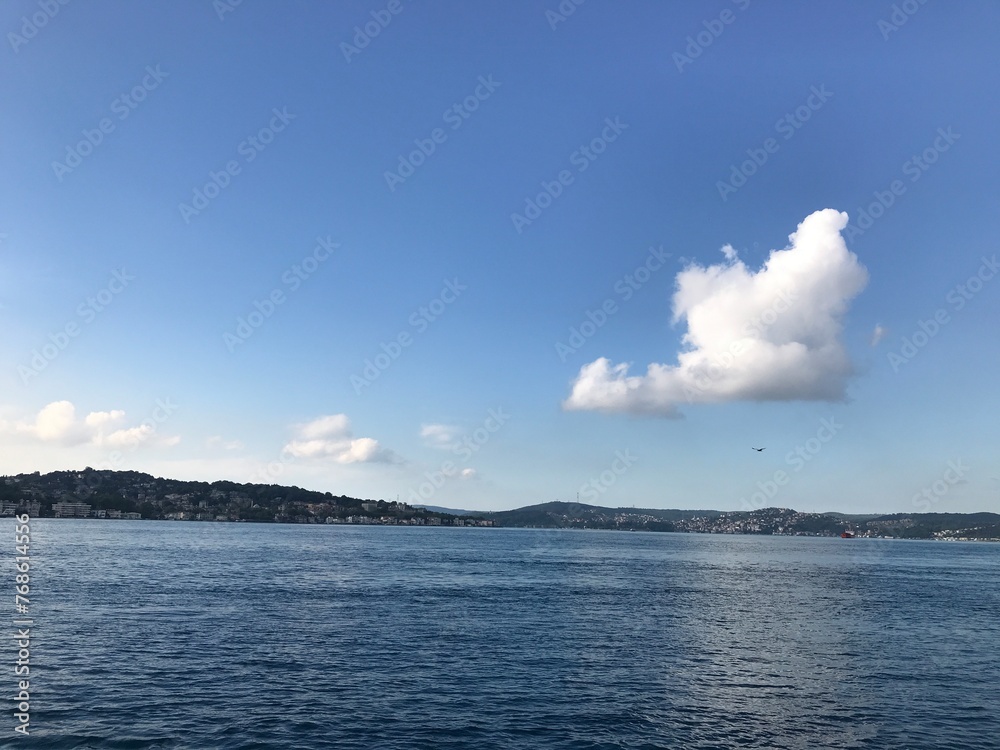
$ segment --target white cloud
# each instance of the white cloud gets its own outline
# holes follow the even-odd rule
[[[246,447],[243,442],[239,440],[233,440],[227,441],[220,435],[214,435],[207,438],[205,442],[207,448],[220,448],[231,451],[242,450]]]
[[[477,477],[478,473],[475,469],[471,468],[463,468],[460,473],[460,477],[463,479],[473,479]]]
[[[59,401],[48,404],[39,411],[33,423],[23,423],[19,424],[19,430],[44,442],[57,442],[67,444],[78,444],[86,441],[87,437],[86,431],[76,421],[74,405],[68,401]],[[85,426],[90,427],[91,423],[87,421]]]
[[[107,435],[100,434],[96,435],[94,439],[95,444],[104,445],[115,448],[125,448],[136,447],[149,441],[155,433],[155,429],[150,424],[144,424],[137,427],[117,430]]]
[[[311,422],[296,425],[294,438],[284,446],[284,451],[297,458],[326,458],[341,464],[380,462],[393,462],[397,460],[395,454],[381,447],[377,440],[368,437],[352,438],[349,419],[343,414],[321,416]]]
[[[877,324],[874,329],[870,340],[870,344],[873,348],[878,345],[888,332],[887,329],[880,324]]]
[[[81,420],[77,420],[75,405],[64,400],[51,403],[42,408],[33,420],[0,424],[0,432],[30,437],[42,443],[69,446],[87,445],[117,448],[134,448],[152,441],[156,433],[156,427],[149,421],[133,427],[120,427],[125,418],[125,412],[121,410],[90,412]],[[176,445],[180,440],[179,435],[159,440],[161,445]]]
[[[350,433],[350,423],[348,417],[344,414],[338,414],[320,417],[308,423],[298,425],[297,430],[300,437],[307,440],[340,437],[347,437]]]
[[[723,248],[724,262],[703,267],[693,263],[678,274],[673,299],[673,323],[685,319],[688,328],[682,339],[686,348],[677,354],[677,364],[650,363],[645,374],[629,376],[629,363],[613,364],[606,357],[582,366],[563,408],[678,417],[677,404],[737,401],[806,400],[839,400],[844,398],[847,379],[853,374],[853,366],[840,339],[841,321],[851,301],[867,284],[867,272],[846,246],[840,232],[847,225],[848,214],[825,208],[808,216],[789,237],[789,247],[773,251],[758,272],[746,267],[729,244]]]
[[[431,447],[441,449],[451,449],[461,435],[461,429],[456,426],[441,424],[425,424],[421,426],[420,435],[425,444]]]
[[[110,412],[91,412],[85,419],[85,424],[96,429],[103,429],[104,427],[120,423],[125,416],[125,412],[121,410],[114,410]]]

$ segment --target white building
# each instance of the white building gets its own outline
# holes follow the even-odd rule
[[[65,518],[72,517],[86,518],[90,515],[91,505],[84,503],[58,502],[60,503],[53,503],[52,507],[55,517],[61,517]]]

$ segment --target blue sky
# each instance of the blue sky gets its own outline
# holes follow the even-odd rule
[[[499,509],[574,497],[601,505],[733,509],[770,506],[864,512],[1000,510],[996,428],[998,191],[996,179],[1000,8],[989,2],[867,3],[657,2],[319,3],[293,2],[35,2],[2,6],[0,186],[0,473],[91,467],[137,469],[175,478],[270,481],[365,497],[402,498],[453,507]]]

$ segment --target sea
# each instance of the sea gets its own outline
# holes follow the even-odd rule
[[[15,613],[14,520],[1,520],[0,585],[7,579],[9,619],[30,617],[29,735],[18,733],[17,627],[11,623],[0,685],[8,709],[0,720],[0,748],[291,748],[472,750],[536,748],[567,750],[682,748],[1000,748],[1000,544],[894,540],[557,530],[35,519],[31,520],[29,612]]]

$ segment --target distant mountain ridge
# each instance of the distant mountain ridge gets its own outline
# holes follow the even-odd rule
[[[639,517],[649,519],[640,525],[657,524],[698,517],[714,518],[722,514],[722,511],[712,510],[644,509],[630,508],[613,508],[589,505],[584,503],[564,501],[554,501],[515,509],[490,513],[486,515],[505,526],[533,526],[555,528],[567,526],[575,526],[588,522],[595,524],[604,523],[608,518],[628,517],[633,519],[634,524]]]
[[[449,514],[458,516],[473,515],[479,516],[488,514],[487,512],[481,511],[474,511],[470,510],[449,508],[441,506],[426,505],[420,504],[416,504],[412,507],[421,508],[431,512]]]
[[[568,528],[690,532],[695,533],[768,534],[836,536],[846,532],[859,536],[913,538],[972,539],[1000,540],[1000,514],[986,512],[965,514],[949,513],[844,514],[840,513],[809,513],[779,508],[767,508],[745,511],[610,508],[574,502],[555,501],[507,511],[485,514],[502,526],[549,528]]]
[[[85,504],[109,513],[139,512],[143,518],[207,521],[247,521],[313,523],[372,523],[422,525],[495,525],[511,527],[595,529],[705,533],[807,535],[829,536],[849,532],[857,536],[916,538],[1000,540],[1000,513],[911,513],[877,514],[808,513],[782,508],[766,508],[744,511],[612,508],[576,502],[554,501],[505,511],[483,512],[432,506],[411,506],[400,501],[368,500],[286,486],[217,481],[213,483],[166,479],[135,471],[87,470],[0,476],[0,506],[4,515],[31,510],[32,516],[53,516],[53,503]]]

